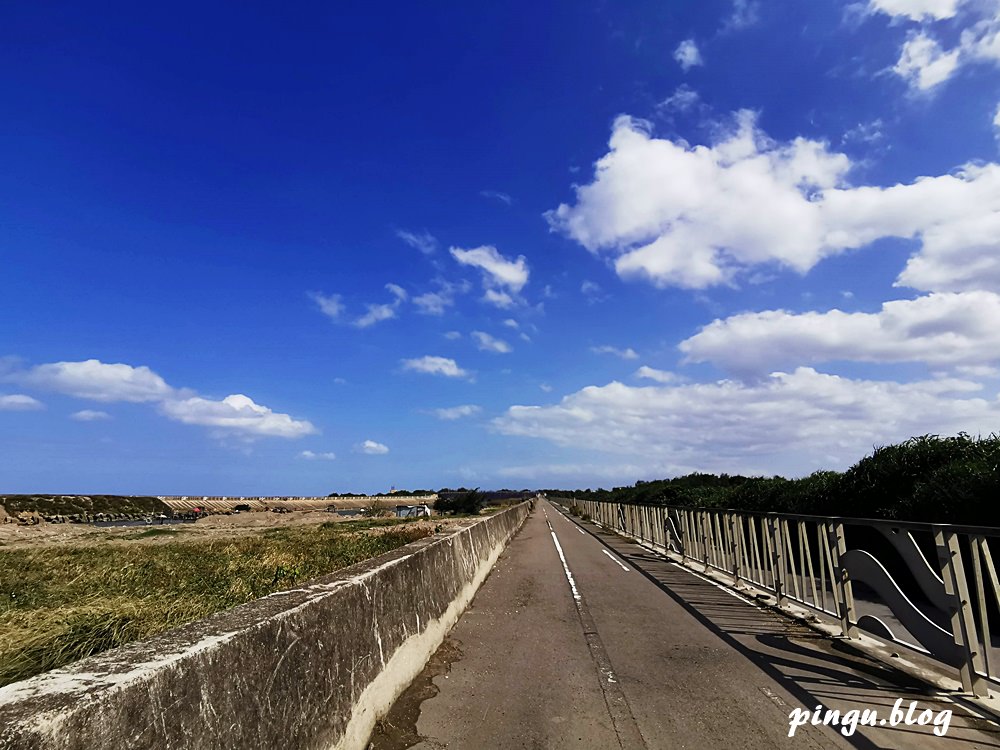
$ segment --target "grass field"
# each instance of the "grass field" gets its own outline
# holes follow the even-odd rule
[[[425,524],[418,526],[411,521],[387,519],[270,529],[229,539],[184,540],[184,532],[157,528],[141,531],[119,542],[0,550],[0,687],[96,653],[156,634],[395,549],[431,533]],[[142,540],[151,535],[176,537],[149,544]]]

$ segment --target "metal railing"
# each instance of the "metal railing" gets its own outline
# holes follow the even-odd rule
[[[993,634],[1000,630],[1000,585],[990,549],[1000,549],[1000,529],[876,520],[625,504],[587,500],[570,500],[578,512],[608,528],[677,557],[685,564],[695,563],[729,576],[733,584],[752,586],[774,595],[778,607],[793,603],[837,619],[845,638],[857,638],[860,631],[881,641],[918,652],[957,669],[964,691],[986,697],[989,687],[1000,688],[1000,648],[994,645]]]

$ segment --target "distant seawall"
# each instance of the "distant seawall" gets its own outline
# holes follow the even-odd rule
[[[0,747],[4,750],[89,750],[101,748],[153,748],[202,750],[228,748],[336,750],[363,750],[374,724],[418,673],[460,616],[531,509],[527,502],[492,515],[463,522],[460,529],[420,540],[398,550],[290,590],[277,593],[145,641],[82,660],[73,665],[0,688]]]
[[[438,498],[436,494],[414,496],[402,495],[350,496],[341,497],[307,496],[156,496],[174,511],[187,511],[199,508],[217,512],[232,511],[237,505],[247,505],[253,511],[277,508],[285,508],[289,510],[323,510],[330,506],[341,508],[363,508],[378,502],[389,506],[417,504],[432,504]]]

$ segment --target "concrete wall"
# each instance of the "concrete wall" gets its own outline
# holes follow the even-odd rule
[[[221,749],[364,748],[375,722],[421,669],[468,604],[504,548],[526,518],[530,506],[522,504],[490,517],[471,520],[457,531],[424,539],[381,557],[316,580],[300,588],[277,593],[142,643],[132,644],[0,689],[0,748],[82,750],[104,748]]]

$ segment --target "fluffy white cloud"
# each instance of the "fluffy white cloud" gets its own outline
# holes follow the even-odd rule
[[[693,39],[688,39],[681,42],[675,50],[673,55],[675,60],[679,63],[683,70],[686,71],[695,66],[699,66],[704,64],[699,48]]]
[[[753,112],[738,112],[736,129],[709,147],[652,137],[645,123],[624,116],[615,121],[608,154],[597,162],[593,182],[576,188],[576,205],[564,204],[546,214],[551,226],[595,253],[611,253],[619,276],[645,278],[657,285],[701,288],[730,282],[739,273],[760,265],[779,265],[804,273],[825,257],[887,237],[917,239],[921,243],[897,283],[926,291],[953,291],[1000,288],[1000,165],[968,165],[951,173],[887,187],[849,187],[845,180],[851,165],[846,155],[831,151],[826,143],[801,138],[785,143],[774,142],[757,128]]]
[[[423,373],[459,378],[468,376],[468,372],[458,366],[454,359],[428,355],[423,357],[402,360],[403,369]]]
[[[912,87],[925,91],[933,88],[950,78],[959,66],[959,50],[945,51],[936,41],[923,33],[917,33],[909,38],[903,46],[899,60],[892,70],[909,82]]]
[[[389,448],[384,444],[371,440],[365,440],[359,447],[362,452],[369,455],[384,455],[389,453]]]
[[[145,366],[134,367],[126,364],[107,364],[95,359],[78,362],[55,362],[9,373],[3,378],[79,398],[108,403],[112,402],[155,403],[165,416],[178,422],[214,427],[223,432],[251,437],[271,436],[296,437],[317,432],[309,421],[292,419],[289,415],[275,412],[244,395],[233,394],[220,401],[197,396],[189,389],[177,389],[168,385],[163,378]],[[72,419],[87,421],[110,418],[105,412],[86,409],[71,414]],[[36,403],[35,398],[18,396]]]
[[[896,442],[918,434],[991,433],[1000,419],[1000,402],[994,393],[979,395],[980,385],[966,380],[943,379],[909,383],[857,380],[819,373],[809,368],[800,368],[791,373],[774,373],[762,382],[747,384],[731,381],[658,387],[631,387],[618,382],[585,388],[550,406],[513,406],[492,424],[502,434],[546,439],[560,446],[626,455],[634,462],[660,467],[666,464],[690,470],[800,474],[820,468],[845,467],[870,451],[873,444]]]
[[[396,232],[396,236],[410,246],[418,250],[425,255],[430,255],[436,252],[438,243],[435,237],[426,231],[417,233],[404,230],[400,230]]]
[[[481,412],[481,406],[468,404],[445,408],[441,408],[434,410],[434,414],[440,419],[446,421],[453,421],[462,418],[476,415]]]
[[[243,394],[233,394],[219,401],[198,397],[164,401],[160,408],[168,418],[184,423],[219,428],[225,431],[249,437],[273,437],[294,438],[316,433],[316,429],[309,421],[292,419],[288,414],[277,413],[264,406],[256,404],[253,400]]]
[[[663,384],[677,383],[684,379],[675,373],[656,369],[643,365],[636,371],[635,376],[639,378],[651,380]]]
[[[39,410],[45,407],[43,404],[33,397],[23,394],[0,394],[0,411],[20,411]]]
[[[623,349],[607,345],[590,347],[590,352],[597,354],[610,354],[628,360],[633,360],[638,358],[638,353],[631,348]]]
[[[84,409],[71,414],[69,418],[78,421],[82,421],[86,422],[91,421],[96,421],[107,420],[111,418],[107,412],[96,410]]]
[[[917,90],[928,91],[948,80],[963,66],[978,63],[1000,65],[1000,4],[993,0],[871,0],[868,11],[885,13],[895,18],[920,24],[918,29],[911,32],[901,50],[899,59],[893,70]],[[957,17],[960,10],[963,23],[956,42],[946,49],[932,34],[930,22]]]
[[[508,343],[500,339],[495,338],[487,333],[479,331],[472,331],[471,335],[480,350],[496,353],[509,353],[513,350]]]
[[[61,362],[39,365],[13,376],[17,382],[75,397],[104,402],[124,401],[129,402],[150,402],[159,401],[174,395],[174,390],[161,377],[146,366],[135,367],[125,364],[107,364],[95,359],[76,362]]]
[[[326,295],[316,292],[310,292],[309,297],[315,302],[322,313],[334,320],[338,320],[343,312],[345,308],[340,295]]]
[[[811,312],[797,314],[778,310],[737,315],[711,323],[679,345],[689,362],[712,362],[733,371],[745,373],[765,373],[773,368],[796,364],[845,360],[865,362],[923,362],[933,365],[974,365],[1000,361],[1000,296],[989,292],[965,292],[957,294],[933,294],[913,300],[886,302],[879,313]]]
[[[520,256],[514,261],[507,259],[494,246],[483,246],[471,249],[463,249],[454,247],[450,249],[451,255],[459,264],[477,268],[483,272],[485,285],[489,288],[505,288],[514,294],[519,293],[529,280],[529,271],[524,256]]]
[[[316,452],[309,450],[304,450],[298,455],[302,458],[308,460],[336,460],[336,455],[332,452]]]
[[[914,21],[921,21],[926,19],[941,20],[954,17],[962,0],[870,0],[868,8],[871,13],[882,13],[894,17],[904,17]]]
[[[713,322],[679,345],[690,362],[711,361],[731,371],[765,373],[776,367],[839,360],[875,362],[922,362],[934,365],[973,365],[1000,362],[1000,296],[989,292],[935,293],[915,300],[886,301],[879,313],[848,313],[837,310],[796,314],[780,310],[741,314]]]

